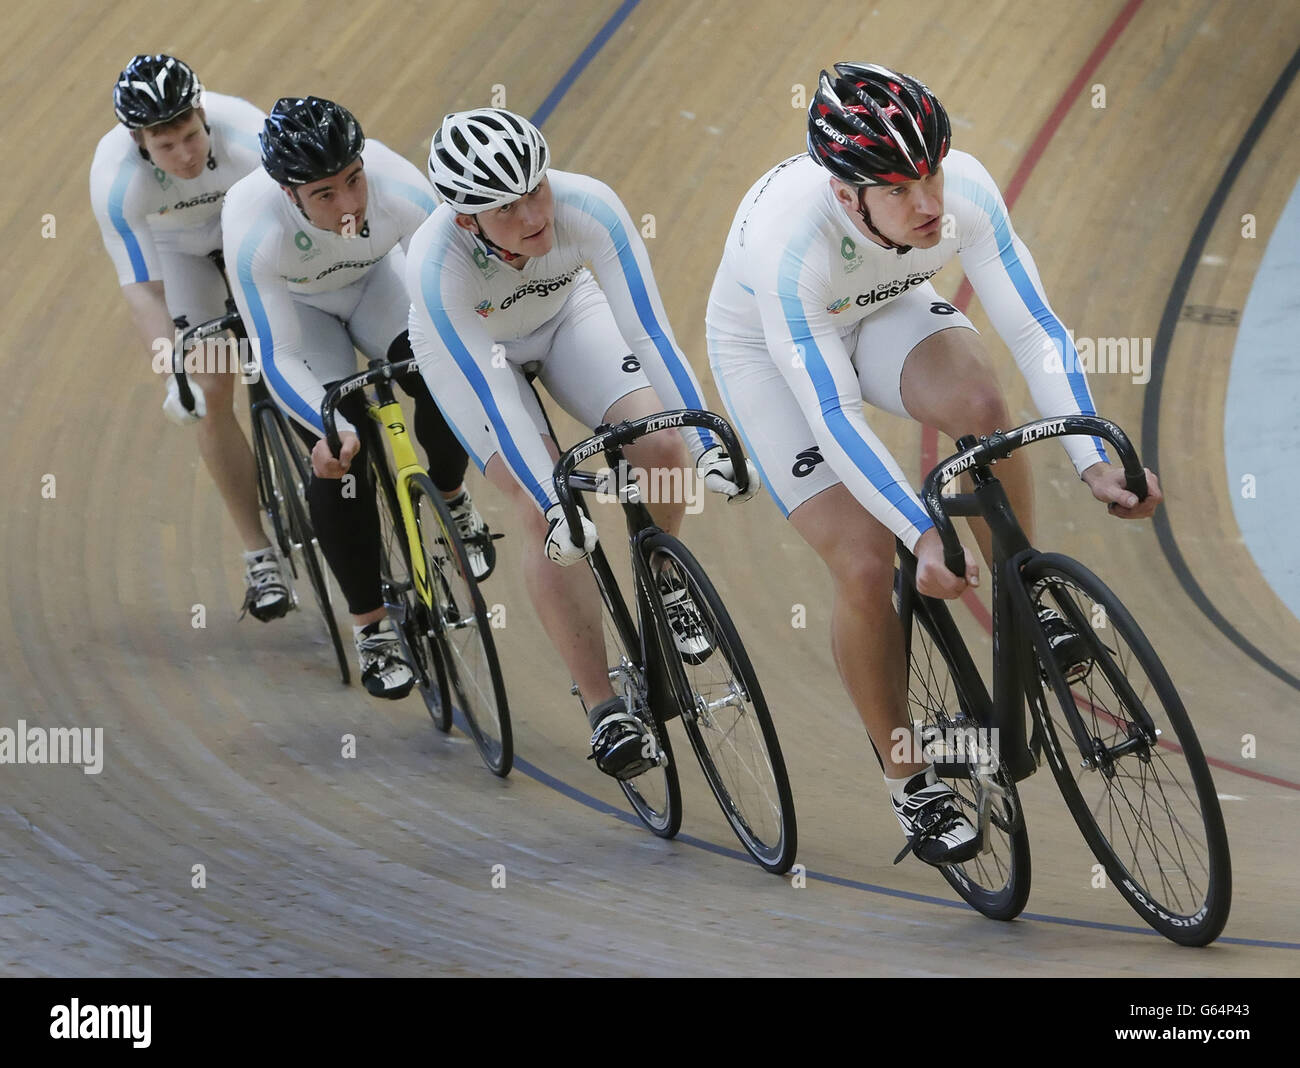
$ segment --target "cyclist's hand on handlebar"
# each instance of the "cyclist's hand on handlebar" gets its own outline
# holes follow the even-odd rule
[[[914,548],[917,561],[916,578],[916,587],[923,595],[945,599],[953,599],[962,595],[968,585],[979,586],[979,566],[969,550],[964,549],[966,574],[964,578],[954,575],[944,562],[943,545],[936,530],[932,528],[922,535]]]
[[[360,442],[357,434],[350,431],[339,431],[340,453],[338,458],[333,457],[326,439],[322,438],[318,440],[313,448],[311,456],[313,471],[319,478],[340,479],[349,470],[352,460],[360,449]]]
[[[579,510],[578,516],[583,529],[581,535],[583,543],[581,547],[574,545],[569,525],[561,506],[557,504],[551,507],[545,514],[549,527],[544,547],[547,558],[561,566],[569,566],[582,560],[595,548],[597,541],[597,527]]]
[[[165,400],[162,408],[167,417],[178,425],[185,425],[195,422],[206,415],[206,400],[202,390],[191,378],[188,382],[193,395],[194,411],[186,409],[180,397],[178,384],[174,375],[169,375]]]
[[[1135,495],[1126,489],[1124,470],[1118,465],[1099,462],[1084,470],[1082,477],[1098,500],[1108,504],[1108,510],[1113,516],[1131,519],[1147,518],[1152,515],[1163,498],[1157,476],[1145,467],[1148,495],[1140,504]]]
[[[712,491],[725,494],[731,503],[742,502],[751,498],[761,486],[761,480],[753,463],[747,457],[745,462],[749,480],[748,487],[743,493],[739,490],[732,461],[721,445],[713,445],[702,454],[697,461],[697,470],[704,479],[706,487]]]

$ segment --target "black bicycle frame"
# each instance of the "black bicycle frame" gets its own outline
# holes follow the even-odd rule
[[[1127,436],[1118,426],[1100,417],[1079,415],[1040,420],[1004,434],[999,432],[978,439],[968,434],[956,442],[960,451],[936,466],[926,478],[921,498],[943,543],[945,563],[955,575],[965,575],[965,557],[950,518],[956,516],[982,516],[990,526],[993,547],[992,590],[993,693],[991,704],[984,707],[990,718],[988,726],[998,731],[999,759],[1015,782],[1035,772],[1038,740],[1025,738],[1024,695],[1043,692],[1035,669],[1035,656],[1029,636],[1037,631],[1035,612],[1019,575],[1026,564],[1040,554],[1029,543],[1012,510],[1000,481],[990,472],[991,465],[1029,443],[1056,436],[1083,435],[1105,438],[1114,445],[1125,470],[1126,488],[1141,500],[1147,496],[1145,472]],[[964,472],[969,472],[975,485],[973,493],[942,496],[942,487]],[[1094,745],[1083,728],[1081,717],[1073,716],[1070,725],[1081,752],[1090,753]],[[915,590],[915,558],[899,545],[906,580]],[[928,611],[938,627],[936,612]],[[973,677],[984,684],[977,670]]]
[[[573,446],[556,461],[553,480],[576,547],[582,543],[578,511],[588,514],[584,501],[574,493],[615,491],[623,507],[631,548],[639,628],[634,628],[625,600],[599,542],[589,559],[626,649],[639,649],[649,697],[662,722],[680,714],[677,702],[672,699],[665,667],[660,655],[652,655],[652,644],[664,640],[652,609],[648,591],[654,579],[641,547],[648,537],[661,532],[643,501],[636,482],[620,480],[628,469],[622,448],[643,436],[665,429],[695,426],[711,430],[724,441],[741,493],[748,489],[748,473],[743,451],[729,422],[714,413],[701,410],[681,409],[596,428],[594,436]],[[576,470],[576,466],[603,451],[610,474],[608,481],[591,472]]]

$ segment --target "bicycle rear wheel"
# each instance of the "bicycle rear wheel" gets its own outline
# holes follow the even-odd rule
[[[259,485],[263,498],[263,507],[268,512],[280,555],[288,562],[293,579],[300,579],[299,562],[305,569],[336,657],[342,684],[350,684],[350,664],[338,625],[322,554],[310,522],[305,490],[310,477],[304,460],[279,411],[268,403],[256,408],[254,447],[258,449]],[[292,591],[293,603],[298,604],[297,593]]]
[[[380,583],[383,600],[397,630],[405,658],[415,674],[417,688],[435,726],[444,733],[449,732],[452,724],[452,703],[441,646],[430,636],[433,629],[426,610],[415,591],[410,558],[410,547],[402,520],[394,482],[377,434],[370,433],[367,445],[370,461],[370,470],[378,505],[380,548]]]
[[[461,714],[485,764],[498,776],[508,775],[513,763],[512,731],[505,688],[492,635],[489,616],[462,543],[442,497],[428,476],[422,472],[410,476],[407,483],[429,586],[429,600],[417,599],[415,611],[425,637],[440,645],[452,704]]]
[[[702,566],[675,536],[661,532],[646,537],[642,550],[654,582],[650,593],[659,621],[658,632],[669,676],[679,700],[683,724],[707,780],[723,812],[743,846],[764,869],[781,875],[792,866],[798,844],[795,810],[779,741],[757,678],[731,618]],[[672,634],[663,593],[665,587],[682,590],[698,611],[705,640],[713,646],[709,652],[682,654]]]
[[[602,623],[611,685],[616,695],[623,698],[629,712],[639,718],[651,731],[660,759],[658,765],[630,780],[619,780],[619,785],[639,819],[657,836],[672,839],[680,830],[682,811],[680,785],[670,740],[663,720],[654,703],[663,696],[651,693],[651,680],[647,677],[646,656],[653,655],[652,636],[638,634],[601,547],[599,543],[588,558],[601,595]],[[644,652],[640,644],[643,638],[646,646]]]
[[[1040,627],[1033,627],[1037,664],[1056,700],[1045,701],[1040,712],[1051,768],[1071,813],[1092,850],[1128,903],[1152,927],[1180,945],[1206,945],[1223,931],[1231,905],[1231,869],[1227,837],[1211,773],[1185,709],[1160,660],[1128,611],[1098,577],[1074,559],[1045,553],[1028,561],[1022,573],[1032,606],[1052,606],[1082,635],[1090,654],[1084,675],[1070,684],[1055,661]],[[1082,751],[1071,724],[1079,726],[1090,742]]]
[[[934,732],[946,743],[972,737],[971,730],[983,727],[990,719],[988,695],[946,606],[919,600],[920,595],[910,586],[904,598],[901,571],[896,578],[896,602],[903,624],[907,652],[909,716],[926,736]],[[969,861],[938,868],[948,884],[975,910],[992,919],[1010,920],[1022,913],[1032,885],[1029,840],[1016,784],[1003,768],[992,780],[1005,793],[1002,801],[991,806],[984,850]],[[938,777],[954,790],[972,823],[978,823],[978,795],[968,765],[934,760]]]

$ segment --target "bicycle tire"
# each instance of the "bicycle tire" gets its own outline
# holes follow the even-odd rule
[[[513,739],[506,691],[491,630],[491,621],[464,547],[443,498],[425,472],[408,475],[407,486],[420,544],[411,550],[423,552],[435,614],[427,619],[428,605],[416,605],[416,618],[426,622],[425,636],[438,643],[454,708],[459,710],[485,764],[497,777],[507,776],[513,764]]]
[[[294,446],[280,411],[267,405],[258,410],[261,446],[267,451],[259,459],[258,467],[265,478],[264,492],[270,491],[263,504],[272,515],[272,523],[282,553],[290,563],[293,574],[297,578],[297,559],[301,557],[336,658],[342,684],[350,685],[350,663],[338,624],[322,553],[310,521],[306,493],[310,478],[301,455]],[[278,511],[282,504],[284,513]]]
[[[451,730],[453,708],[445,666],[439,644],[427,636],[432,629],[419,618],[420,603],[415,593],[411,570],[410,549],[397,497],[396,487],[377,433],[367,427],[369,464],[379,514],[380,572],[381,596],[398,633],[405,657],[415,673],[416,687],[435,726],[444,734]]]
[[[990,719],[989,702],[986,689],[945,603],[923,599],[913,588],[908,590],[907,612],[902,595],[902,571],[896,572],[896,605],[902,618],[907,656],[909,714],[914,722],[948,732],[963,732]],[[1022,912],[1030,894],[1032,867],[1029,839],[1016,784],[1004,768],[995,780],[1009,798],[1002,810],[993,812],[988,827],[992,840],[988,850],[963,863],[939,866],[939,871],[955,892],[974,909],[990,919],[1010,921]],[[944,774],[943,762],[936,762],[936,771],[972,813],[976,811],[976,789],[969,777]],[[945,738],[963,738],[965,733],[948,733]],[[920,622],[921,627],[909,626],[909,619]]]
[[[601,595],[603,632],[617,653],[617,663],[608,668],[615,694],[623,697],[632,711],[647,724],[664,759],[659,765],[630,780],[618,780],[618,784],[641,822],[656,836],[670,840],[679,832],[682,818],[680,783],[670,739],[657,705],[664,695],[656,692],[665,682],[660,673],[657,683],[647,670],[646,657],[651,655],[653,636],[638,634],[599,542],[588,558]]]
[[[730,615],[701,565],[676,536],[660,531],[645,538],[641,550],[653,580],[650,591],[661,648],[681,711],[681,720],[712,792],[741,844],[762,868],[776,874],[785,874],[793,864],[797,847],[797,824],[791,790],[777,733],[755,672]],[[682,656],[672,638],[660,583],[665,575],[684,586],[714,647],[710,653]]]
[[[1038,669],[1045,673],[1061,717],[1050,714],[1046,702],[1039,716],[1054,777],[1083,836],[1123,897],[1145,922],[1177,944],[1203,946],[1216,939],[1226,925],[1231,899],[1231,866],[1226,832],[1211,773],[1188,715],[1159,658],[1128,610],[1099,578],[1078,561],[1056,554],[1041,554],[1027,563],[1022,574],[1031,605],[1050,604],[1083,635],[1091,656],[1085,676],[1070,683],[1052,656],[1041,626],[1031,627]],[[1081,753],[1069,721],[1077,716],[1093,743],[1093,751]],[[1173,865],[1190,863],[1197,870],[1169,878]],[[1134,817],[1136,840],[1123,823],[1126,811]],[[1133,748],[1115,759],[1110,747],[1123,744]],[[1149,797],[1164,810],[1148,817]],[[1122,843],[1116,843],[1116,817],[1124,831]],[[1103,620],[1105,638],[1093,626],[1094,618]],[[1145,715],[1158,733],[1153,738],[1143,720]],[[1075,595],[1086,597],[1092,604],[1085,610]],[[1167,825],[1174,844],[1162,840]],[[1083,758],[1077,771],[1070,753]],[[1107,827],[1097,816],[1105,805]],[[1172,730],[1176,742],[1158,736]],[[1150,885],[1158,872],[1158,896]],[[1136,807],[1129,791],[1142,794]]]

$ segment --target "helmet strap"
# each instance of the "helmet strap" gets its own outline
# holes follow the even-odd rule
[[[866,227],[888,247],[896,251],[899,256],[911,251],[912,245],[900,245],[888,238],[877,229],[872,222],[865,201],[865,192],[866,186],[859,186],[857,190],[858,206],[858,212]]]
[[[510,252],[489,239],[483,231],[476,214],[474,219],[477,237],[485,244],[492,253],[507,262],[520,258],[521,254]]]

